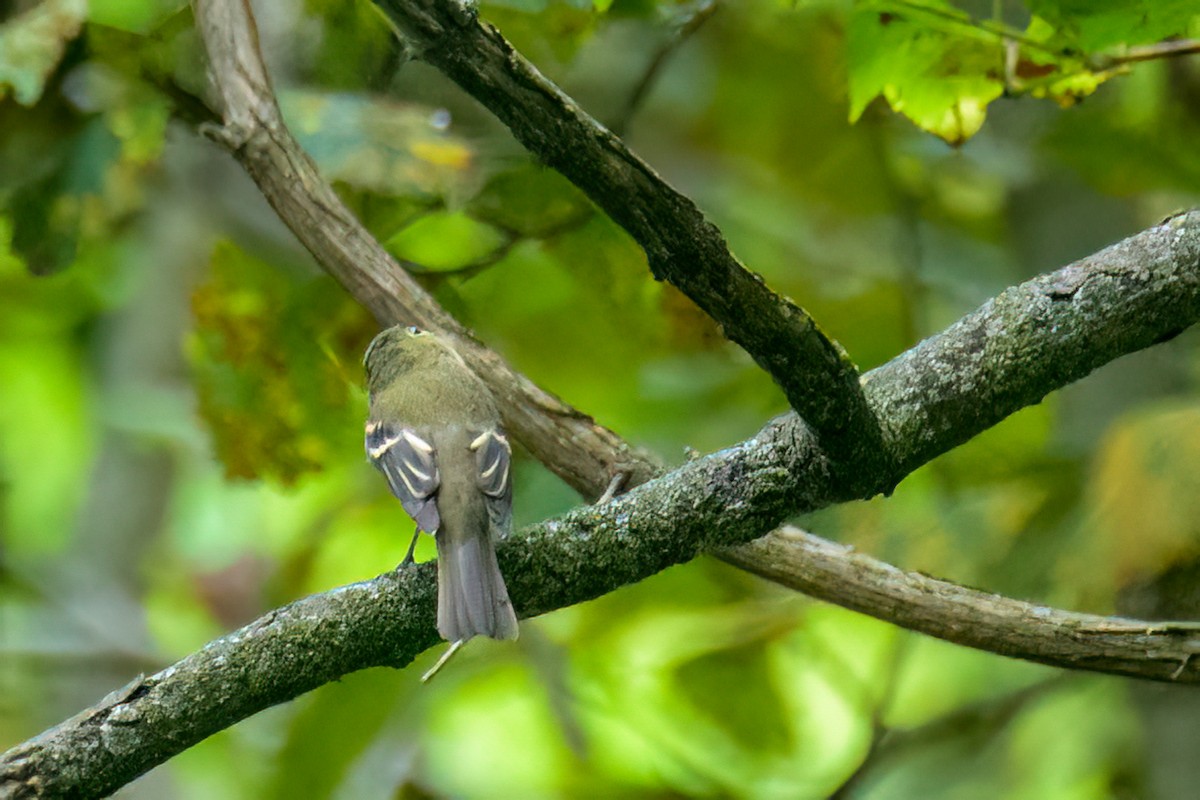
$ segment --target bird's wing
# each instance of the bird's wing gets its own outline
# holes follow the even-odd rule
[[[503,431],[494,428],[481,431],[473,437],[470,446],[476,457],[477,477],[477,486],[484,495],[491,525],[494,535],[503,538],[507,536],[511,527],[512,487],[510,470],[511,460],[511,449]]]
[[[406,512],[414,519],[421,530],[434,534],[440,528],[440,518],[436,502],[436,492],[441,482],[433,445],[413,429],[377,421],[369,421],[366,426],[365,445],[368,457],[372,464],[384,474],[394,495],[400,500]]]

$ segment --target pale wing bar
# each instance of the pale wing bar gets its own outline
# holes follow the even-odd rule
[[[440,484],[440,479],[434,447],[412,430],[375,421],[366,425],[365,446],[369,460],[386,478],[393,494],[399,499],[407,513],[412,516],[421,530],[435,535],[440,527],[440,517],[436,503],[436,492]]]
[[[470,448],[476,454],[477,486],[485,496],[493,534],[500,538],[507,537],[511,527],[512,488],[510,471],[511,463],[511,449],[504,433],[496,428],[482,432],[471,441]]]

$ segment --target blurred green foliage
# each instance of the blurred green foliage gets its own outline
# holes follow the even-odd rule
[[[186,6],[165,0],[17,3],[0,21],[0,746],[19,741],[290,598],[379,574],[399,561],[412,527],[361,455],[361,353],[376,323],[314,266],[227,157],[197,136],[205,74]],[[1161,786],[1195,786],[1199,765],[1148,743],[1196,740],[1196,716],[1114,679],[1071,676],[909,635],[702,559],[599,599],[524,624],[519,643],[475,642],[428,687],[415,679],[437,653],[406,670],[360,672],[214,736],[128,788],[126,797],[245,798],[827,796],[853,776],[844,797],[1175,797]],[[630,145],[711,215],[745,263],[804,304],[865,368],[882,363],[1011,284],[1079,257],[1195,201],[1200,188],[1200,65],[1188,58],[1121,61],[1137,48],[1200,32],[1194,2],[754,0],[726,5],[670,54],[627,130]],[[777,389],[686,297],[651,280],[640,248],[559,175],[533,162],[476,103],[408,56],[368,1],[262,5],[261,37],[289,125],[363,222],[467,325],[539,383],[671,461],[736,443],[785,407]],[[1153,598],[1159,575],[1187,569],[1199,555],[1200,363],[1197,335],[1122,360],[1012,418],[908,478],[891,497],[827,510],[800,522],[898,564],[1041,602],[1103,613],[1123,610],[1128,590]],[[644,0],[498,0],[480,12],[601,121],[621,119],[633,86],[698,5]],[[515,509],[519,525],[562,511],[579,499],[538,464],[518,452]]]
[[[193,290],[191,307],[197,330],[188,347],[195,378],[200,418],[213,436],[214,449],[230,479],[273,478],[289,486],[300,476],[346,456],[347,445],[356,438],[364,410],[362,402],[352,402],[351,388],[358,380],[358,361],[341,362],[374,330],[368,313],[337,289],[331,278],[313,279],[298,284],[268,264],[247,255],[227,241],[215,247],[206,280]]]

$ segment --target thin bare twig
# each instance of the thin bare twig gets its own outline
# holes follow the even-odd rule
[[[1098,55],[1095,69],[1102,71],[1117,66],[1133,63],[1192,55],[1200,53],[1200,40],[1194,39],[1179,39],[1166,41],[1154,44],[1130,47],[1123,52],[1109,55],[1102,54]]]
[[[701,0],[686,11],[674,25],[666,38],[656,51],[643,74],[628,97],[622,110],[615,118],[610,128],[619,137],[625,136],[630,124],[670,56],[700,28],[714,14],[718,7],[715,0]]]
[[[846,779],[829,796],[828,800],[848,800],[880,770],[916,749],[935,746],[949,740],[962,740],[969,737],[972,741],[980,741],[1000,733],[1029,705],[1058,690],[1078,676],[1063,674],[1035,683],[1012,692],[970,703],[912,728],[887,730],[876,742],[867,756]]]

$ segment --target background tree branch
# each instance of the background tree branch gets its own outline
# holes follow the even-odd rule
[[[998,696],[988,697],[952,711],[912,728],[895,729],[880,727],[873,738],[869,752],[853,773],[829,796],[828,800],[846,800],[855,796],[859,789],[869,784],[876,773],[896,763],[907,754],[951,741],[986,740],[999,734],[1029,705],[1062,688],[1077,677],[1064,673]]]
[[[1157,623],[1065,611],[976,590],[914,572],[909,572],[788,525],[754,542],[716,553],[723,561],[744,568],[751,563],[755,573],[810,595],[946,641],[1063,668],[1094,671],[1167,681],[1180,680],[1200,646],[1200,623],[1178,622]]]
[[[620,112],[610,124],[610,130],[618,137],[624,137],[631,122],[672,54],[710,19],[718,8],[716,0],[699,0],[696,4],[683,10],[677,20],[673,22],[665,40],[656,51],[623,106]]]
[[[497,396],[507,428],[545,465],[586,497],[599,497],[614,474],[627,474],[631,483],[642,483],[661,469],[654,456],[631,447],[618,436],[514,371],[500,355],[482,346],[417,283],[367,231],[318,172],[311,159],[288,132],[282,120],[258,47],[256,28],[248,6],[240,0],[199,0],[194,4],[196,20],[208,52],[210,78],[223,126],[205,126],[206,133],[231,151],[285,223],[320,264],[385,325],[402,322],[441,332],[452,339],[456,348],[489,385]]]

